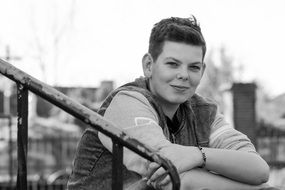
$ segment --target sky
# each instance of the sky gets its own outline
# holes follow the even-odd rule
[[[12,64],[33,76],[51,85],[70,86],[99,87],[101,80],[114,80],[116,87],[142,75],[141,57],[147,52],[149,35],[153,24],[164,18],[173,16],[186,17],[192,14],[196,16],[200,24],[209,49],[214,50],[223,46],[234,61],[234,68],[244,68],[237,78],[238,82],[255,82],[271,96],[276,96],[285,92],[285,85],[282,84],[285,79],[285,58],[284,53],[285,35],[285,0],[279,0],[136,0],[107,0],[101,1],[85,0],[0,0],[0,21],[1,25],[0,36],[0,58],[6,56],[6,49],[9,45],[11,55],[20,57],[20,60],[9,60]]]

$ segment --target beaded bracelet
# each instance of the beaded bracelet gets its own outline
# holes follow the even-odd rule
[[[206,165],[206,155],[202,147],[200,146],[198,146],[199,150],[201,151],[203,162],[201,166],[199,167],[204,168]]]

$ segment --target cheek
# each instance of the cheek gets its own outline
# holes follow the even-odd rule
[[[176,79],[177,78],[177,74],[173,71],[164,70],[163,72],[160,72],[160,78],[167,82],[170,82]]]
[[[198,86],[200,84],[201,78],[202,75],[198,74],[196,75],[192,75],[190,78],[190,82],[192,86]]]
[[[154,75],[157,81],[158,82],[167,83],[171,81],[172,79],[173,81],[173,73],[170,73],[166,71],[163,71],[155,73],[155,75]]]

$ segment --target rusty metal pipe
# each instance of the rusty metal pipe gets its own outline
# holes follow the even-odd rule
[[[63,94],[52,87],[36,79],[17,68],[7,62],[0,59],[0,72],[5,76],[17,83],[19,83],[29,90],[53,104],[57,106],[85,123],[90,125],[95,129],[117,141],[117,142],[140,155],[149,160],[161,164],[164,169],[168,171],[170,176],[172,180],[174,190],[179,190],[180,186],[180,181],[179,176],[176,169],[172,163],[168,160],[160,156],[156,151],[149,147],[132,138],[116,127],[110,122],[106,120],[101,116],[92,110],[82,105]]]

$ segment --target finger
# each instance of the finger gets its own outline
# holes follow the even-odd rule
[[[171,181],[170,176],[168,175],[158,183],[162,186],[164,186],[170,183]]]
[[[153,162],[151,163],[150,163],[148,168],[147,171],[147,178],[149,179],[157,170],[158,168],[159,170],[160,165],[154,162]]]
[[[158,182],[151,182],[151,186],[155,188],[157,190],[162,190],[162,188]]]
[[[160,165],[159,164],[155,162],[151,162],[149,165],[150,170],[151,169],[155,169],[160,167]]]
[[[150,181],[155,181],[159,179],[161,180],[163,178],[167,175],[166,170],[165,172],[164,168],[160,167],[160,168],[156,170],[150,178]]]

